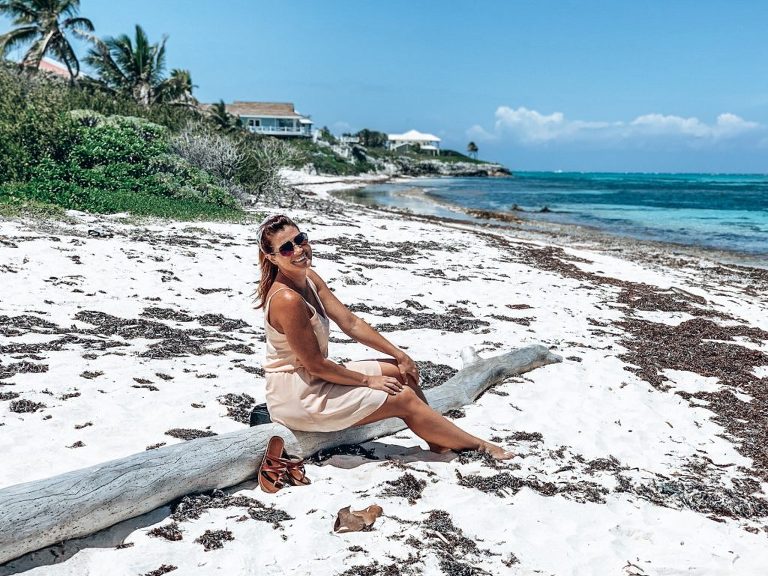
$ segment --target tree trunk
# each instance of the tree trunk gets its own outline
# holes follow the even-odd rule
[[[293,432],[278,424],[270,424],[164,447],[49,478],[0,489],[0,564],[30,552],[64,540],[81,537],[150,511],[185,495],[233,486],[253,477],[270,436],[283,436],[288,453],[308,456],[320,450],[347,444],[357,444],[394,433],[406,427],[400,419],[390,419],[369,425],[331,433]],[[445,383],[424,392],[430,405],[441,413],[470,403],[491,386],[509,377],[563,360],[539,344],[487,359],[480,359],[471,348],[461,354],[466,366]]]

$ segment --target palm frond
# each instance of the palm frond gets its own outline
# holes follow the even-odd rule
[[[15,25],[23,24],[30,24],[36,21],[38,17],[38,13],[33,4],[35,0],[0,0],[0,14],[5,15],[13,19]]]
[[[30,43],[39,35],[39,29],[35,26],[27,26],[14,29],[0,36],[0,58],[4,58],[10,52],[15,49]]]

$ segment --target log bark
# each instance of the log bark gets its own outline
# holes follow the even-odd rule
[[[149,451],[49,478],[0,489],[0,564],[58,542],[87,535],[150,511],[188,494],[204,492],[236,485],[253,477],[270,436],[283,436],[288,453],[308,456],[320,450],[347,444],[357,444],[394,433],[407,427],[400,419],[390,419],[369,425],[331,433],[295,432],[275,423],[211,437],[202,438]],[[538,344],[487,359],[481,359],[470,349],[461,354],[466,366],[444,384],[425,391],[429,404],[441,413],[470,403],[491,386],[507,378],[563,359]]]

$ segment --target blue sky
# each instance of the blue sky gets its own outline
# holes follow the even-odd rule
[[[502,162],[515,170],[768,172],[768,33],[768,2],[751,1],[649,0],[642,2],[607,0],[456,1],[452,0],[293,0],[265,1],[135,0],[81,0],[81,14],[92,19],[100,36],[130,32],[139,22],[154,41],[168,34],[168,66],[190,69],[200,101],[231,100],[287,101],[336,133],[366,127],[387,132],[403,132],[413,128],[441,136],[444,147],[464,150],[470,139],[479,144],[481,157]],[[0,19],[0,32],[7,29],[9,21]]]

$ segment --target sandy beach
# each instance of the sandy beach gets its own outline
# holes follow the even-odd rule
[[[716,254],[582,235],[469,224],[358,206],[335,199],[330,192],[359,187],[375,179],[329,178],[292,172],[285,175],[307,195],[307,207],[283,208],[311,235],[315,269],[343,302],[421,364],[424,386],[438,385],[462,366],[460,354],[469,345],[485,358],[531,344],[545,344],[565,360],[504,382],[450,417],[473,434],[499,442],[518,454],[511,462],[493,462],[478,453],[435,455],[415,436],[405,431],[342,453],[319,456],[306,465],[312,484],[265,495],[253,482],[175,503],[91,536],[44,549],[0,566],[0,575],[262,574],[267,575],[555,574],[559,575],[764,574],[768,559],[768,271],[718,259]],[[258,281],[257,224],[183,223],[71,212],[67,221],[0,220],[0,350],[0,488],[49,477],[158,447],[245,428],[250,407],[264,401],[262,314],[254,310],[253,294]],[[358,510],[376,502],[385,511],[372,530],[338,535],[331,531],[336,512],[347,504]],[[330,357],[337,361],[381,357],[332,327]]]

